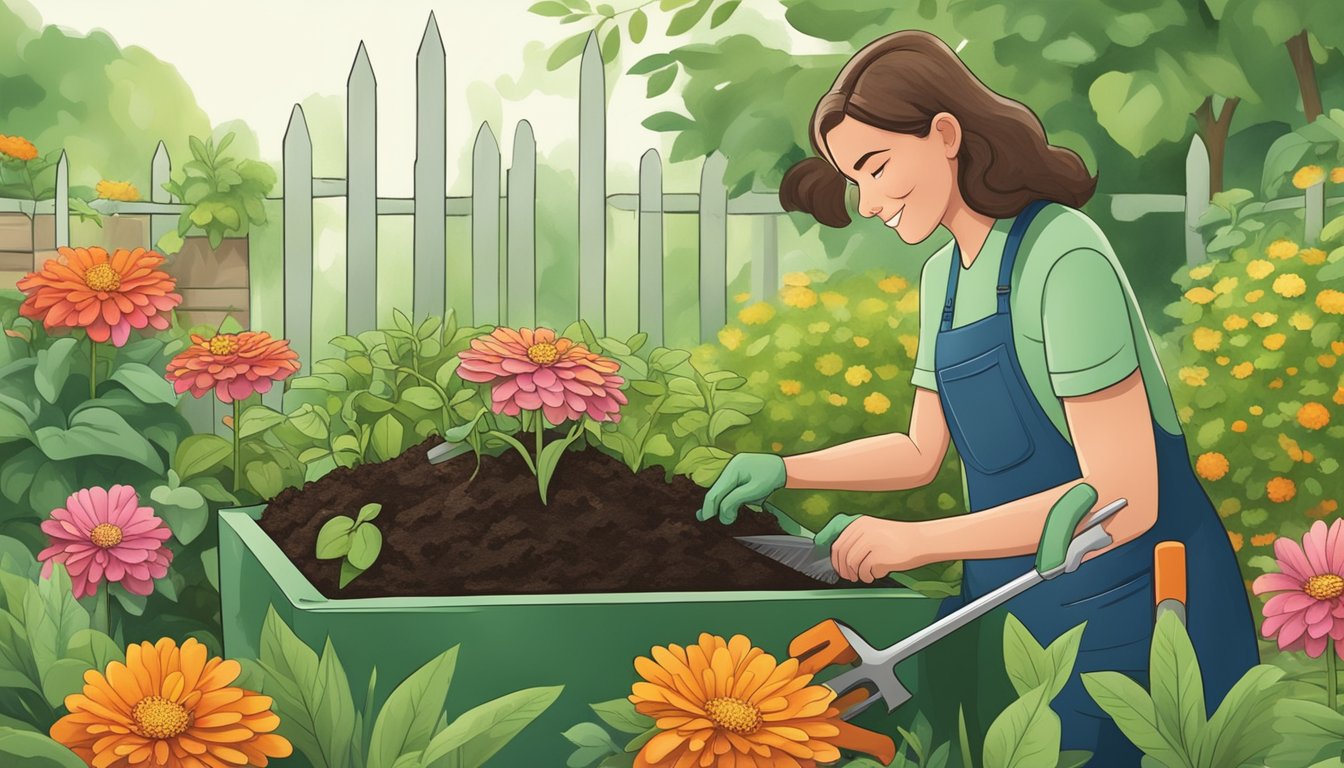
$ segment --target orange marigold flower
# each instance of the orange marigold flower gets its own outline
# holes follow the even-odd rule
[[[1226,456],[1219,452],[1207,452],[1199,456],[1196,462],[1196,470],[1200,477],[1212,481],[1218,480],[1225,476],[1230,468],[1230,464]]]
[[[1263,297],[1264,291],[1260,289],[1256,289],[1248,292],[1244,295],[1244,300],[1248,303],[1256,303]]]
[[[1326,313],[1333,314],[1344,314],[1344,292],[1333,289],[1325,289],[1318,293],[1315,300],[1316,306]]]
[[[85,672],[82,692],[65,696],[64,703],[69,712],[50,727],[50,736],[92,766],[184,766],[267,765],[270,758],[287,757],[293,752],[291,742],[274,732],[281,722],[272,709],[272,697],[231,685],[242,670],[237,660],[209,657],[204,645],[190,637],[179,648],[172,638],[164,637],[156,643],[143,642],[128,646],[124,662],[112,661],[103,672],[93,668]]]
[[[1326,353],[1320,355],[1316,358],[1318,365],[1324,368],[1331,368],[1337,363],[1337,356]]]
[[[191,335],[192,344],[168,362],[166,378],[173,383],[178,395],[188,391],[198,400],[213,389],[220,402],[227,403],[245,399],[256,393],[267,393],[272,385],[298,371],[300,366],[297,353],[290,349],[287,339],[273,339],[267,332],[246,331],[238,334],[220,334],[207,339],[195,334]]]
[[[1278,443],[1287,456],[1293,461],[1301,461],[1303,457],[1303,453],[1297,441],[1285,434],[1280,433],[1278,437]]]
[[[1231,431],[1237,433],[1243,433],[1247,431],[1248,425],[1246,421],[1238,419],[1238,420],[1233,421],[1230,427]]]
[[[778,386],[781,393],[787,396],[794,396],[801,392],[802,385],[800,381],[796,380],[787,379],[778,381]]]
[[[771,443],[771,450],[775,452],[780,452],[783,448],[783,443],[776,441]]]
[[[739,634],[728,640],[702,632],[696,645],[653,646],[649,657],[638,656],[633,664],[641,680],[633,684],[629,698],[638,712],[654,719],[659,730],[639,751],[634,760],[634,767],[727,765],[750,766],[810,766],[839,760],[839,747],[846,747],[855,734],[870,735],[840,719],[833,690],[811,683],[812,675],[801,671],[797,658],[778,661]]]
[[[95,186],[95,193],[98,198],[128,202],[140,200],[139,190],[129,182],[113,181],[104,179],[99,181]]]
[[[1324,263],[1327,259],[1327,255],[1325,251],[1319,248],[1306,248],[1301,251],[1299,255],[1302,259],[1304,263],[1310,266],[1318,266]]]
[[[14,159],[22,161],[29,161],[35,159],[38,155],[37,148],[28,140],[19,136],[9,136],[0,134],[0,153]]]
[[[1230,362],[1230,358],[1225,355],[1220,355],[1215,358],[1215,362],[1221,366],[1227,366]]]
[[[16,284],[27,296],[20,308],[20,314],[31,319],[41,319],[45,330],[82,328],[94,342],[111,341],[117,347],[125,346],[132,328],[166,330],[169,326],[169,312],[183,300],[175,291],[175,279],[157,268],[164,260],[160,254],[141,248],[132,250],[118,249],[110,255],[100,247],[72,248],[58,247],[60,259],[47,259],[40,271],[27,274]]]
[[[1253,362],[1247,361],[1239,364],[1233,367],[1231,372],[1234,378],[1239,379],[1244,379],[1250,376],[1255,370]]]
[[[1297,375],[1299,369],[1294,366],[1290,366],[1285,369],[1285,371],[1289,376],[1293,376]]]
[[[1283,503],[1291,500],[1296,494],[1296,486],[1293,480],[1289,478],[1279,476],[1270,479],[1266,484],[1267,495],[1270,500],[1276,503]]]
[[[1262,343],[1265,348],[1272,351],[1276,351],[1282,348],[1286,340],[1286,335],[1282,333],[1275,333],[1267,335],[1263,340]]]
[[[1298,169],[1294,174],[1292,180],[1293,186],[1299,189],[1306,189],[1324,181],[1326,174],[1322,166],[1311,164]]]
[[[1307,429],[1318,430],[1327,426],[1330,421],[1330,411],[1323,405],[1314,401],[1303,404],[1296,414],[1297,422]]]
[[[1228,536],[1234,550],[1239,552],[1242,548],[1244,543],[1244,539],[1242,534],[1234,531],[1228,531]]]
[[[1330,170],[1329,179],[1332,183],[1344,183],[1344,167],[1335,167]]]
[[[745,307],[738,312],[738,319],[745,324],[750,325],[755,325],[764,324],[774,317],[775,313],[774,307],[768,302],[761,301]]]
[[[1281,239],[1271,242],[1266,248],[1266,254],[1272,259],[1282,260],[1290,258],[1296,255],[1299,249],[1296,243],[1287,239]]]
[[[1305,514],[1310,517],[1323,518],[1331,515],[1338,510],[1338,502],[1333,499],[1324,499],[1306,511]]]
[[[1335,393],[1332,398],[1333,402],[1339,405],[1344,405],[1344,386],[1340,386]]]
[[[1267,532],[1267,533],[1256,535],[1251,538],[1251,542],[1252,546],[1265,546],[1274,542],[1277,537],[1277,534],[1273,532]]]
[[[1276,377],[1276,378],[1270,381],[1267,385],[1269,389],[1281,389],[1283,386],[1283,382],[1281,378]]]
[[[1302,462],[1309,464],[1313,463],[1314,459],[1314,455],[1309,451],[1304,449],[1303,453]]]

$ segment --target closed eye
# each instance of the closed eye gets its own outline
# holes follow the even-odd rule
[[[881,166],[880,166],[872,173],[872,177],[875,179],[881,178],[882,172],[888,162],[884,161]]]

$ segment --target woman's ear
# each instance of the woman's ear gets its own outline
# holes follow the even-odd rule
[[[958,120],[953,114],[945,112],[939,112],[931,119],[931,132],[939,138],[943,146],[945,156],[949,159],[955,158],[959,151],[962,138],[962,129]]]

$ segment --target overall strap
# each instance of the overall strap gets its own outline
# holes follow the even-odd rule
[[[1007,236],[1001,261],[997,287],[997,314],[1008,314],[1012,272],[1022,240],[1033,219],[1050,202],[1045,200],[1035,200],[1028,204],[1016,217]]]

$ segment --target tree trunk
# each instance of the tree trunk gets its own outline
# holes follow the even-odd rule
[[[1313,61],[1310,50],[1307,31],[1303,30],[1285,43],[1289,53],[1298,82],[1303,105],[1303,110],[1307,123],[1311,123],[1322,114],[1322,104]]]
[[[1198,132],[1208,149],[1210,168],[1210,197],[1223,190],[1224,162],[1227,139],[1233,114],[1239,102],[1238,98],[1226,99],[1216,118],[1213,114],[1212,104],[1213,100],[1211,96],[1206,98],[1194,114],[1197,122]]]

